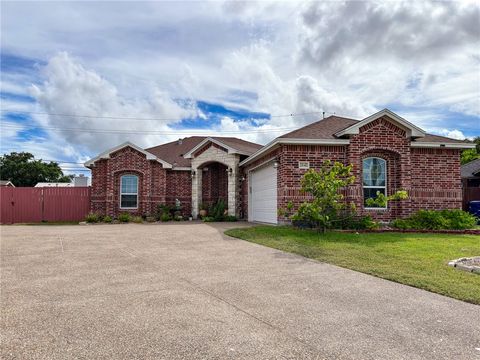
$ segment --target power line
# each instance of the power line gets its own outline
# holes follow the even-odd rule
[[[21,110],[7,109],[1,109],[0,111],[5,112],[25,114],[38,115],[44,115],[55,116],[68,117],[87,118],[98,119],[124,120],[147,121],[178,121],[184,119],[174,118],[140,118],[136,117],[108,116],[87,115],[67,114],[58,113],[38,112],[25,111]],[[266,114],[265,118],[293,117],[298,116],[310,115],[327,113],[323,111],[319,111],[317,112],[293,113],[288,114],[276,115],[270,115]],[[252,117],[244,117],[244,119],[252,119]]]
[[[215,131],[215,129],[200,131],[197,129],[193,129],[193,131],[188,131],[188,129],[180,129],[176,131],[167,131],[145,130],[127,130],[97,129],[75,128],[66,128],[60,127],[42,126],[38,124],[30,124],[30,126],[44,130],[63,131],[67,132],[71,131],[78,132],[99,133],[116,134],[132,134],[155,135],[184,135],[188,134],[193,135],[206,135]],[[255,130],[241,130],[235,131],[221,130],[221,134],[249,134],[262,133],[281,132],[298,129],[296,128],[279,128]],[[14,129],[23,129],[25,128],[21,125],[0,123],[2,127]]]

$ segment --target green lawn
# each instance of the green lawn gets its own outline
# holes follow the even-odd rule
[[[226,231],[227,235],[281,250],[299,254],[303,256],[376,276],[441,294],[472,303],[480,304],[480,275],[473,274],[453,269],[447,265],[448,261],[461,257],[480,256],[480,235],[425,234],[405,233],[349,233],[331,232],[324,234],[309,230],[299,230],[287,227],[257,226],[249,228],[233,229]]]

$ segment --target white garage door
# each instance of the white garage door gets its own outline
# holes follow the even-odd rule
[[[251,173],[250,180],[250,221],[269,223],[277,224],[277,169],[273,168],[273,163],[272,163],[264,167],[256,169]]]

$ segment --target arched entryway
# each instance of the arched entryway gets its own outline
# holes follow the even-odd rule
[[[209,202],[221,198],[225,199],[229,215],[238,216],[238,204],[239,182],[238,180],[240,156],[237,154],[230,154],[225,150],[219,147],[214,146],[210,146],[201,151],[192,158],[191,166],[192,170],[192,214],[195,219],[198,215],[200,207],[204,200]]]
[[[202,183],[201,206],[208,208],[220,201],[223,201],[228,207],[228,184],[229,168],[224,164],[217,162],[209,162],[201,165],[198,171],[202,171]]]

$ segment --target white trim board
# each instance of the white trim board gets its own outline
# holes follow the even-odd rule
[[[476,147],[476,145],[475,144],[467,143],[452,143],[444,142],[446,143],[434,142],[411,142],[411,147],[416,148],[439,148],[460,149],[472,149]]]

